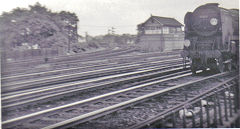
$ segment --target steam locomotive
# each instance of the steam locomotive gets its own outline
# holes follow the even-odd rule
[[[184,19],[185,27],[185,39],[188,39],[190,41],[190,45],[183,50],[188,53],[188,57],[190,58],[191,62],[191,71],[195,74],[197,70],[205,70],[208,68],[221,72],[223,72],[226,70],[230,70],[233,68],[238,69],[239,49],[239,9],[227,9],[219,7],[217,3],[208,3],[197,8],[192,12],[187,12]]]

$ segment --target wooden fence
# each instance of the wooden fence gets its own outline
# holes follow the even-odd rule
[[[50,57],[62,55],[66,52],[64,49],[65,48],[45,48],[43,49],[34,49],[22,50],[6,51],[2,52],[2,56],[1,54],[3,60],[14,61],[18,60],[31,59],[45,57]]]

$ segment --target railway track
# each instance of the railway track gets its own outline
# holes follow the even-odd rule
[[[182,66],[176,63],[169,62],[168,66],[164,66],[167,64],[163,64],[157,67],[151,67],[148,69],[144,69],[132,72],[122,74],[118,74],[99,78],[86,80],[82,81],[66,83],[62,84],[49,86],[38,88],[34,88],[27,90],[18,91],[5,94],[2,94],[2,109],[10,109],[13,107],[15,108],[21,106],[27,106],[30,104],[35,104],[41,102],[39,101],[44,101],[55,98],[66,97],[73,96],[73,94],[81,94],[81,98],[85,97],[83,95],[85,91],[89,92],[89,90],[93,89],[91,90],[105,89],[103,88],[119,85],[117,88],[121,88],[121,84],[126,84],[131,83],[135,81],[141,81],[145,80],[166,74],[173,73],[173,72],[182,71]]]
[[[108,54],[116,52],[116,53],[120,52],[124,52],[127,51],[128,53],[129,49],[131,51],[135,49],[127,48],[125,49],[120,49],[116,50],[110,49],[106,49],[101,51],[91,52],[89,53],[85,52],[87,53],[83,53],[68,55],[62,55],[53,57],[49,57],[49,62],[58,62],[58,61],[60,62],[65,61],[63,62],[75,59],[80,58],[92,57],[101,55]],[[39,58],[29,59],[24,60],[11,62],[9,62],[5,63],[8,64],[8,67],[17,66],[15,65],[22,66],[29,66],[29,63],[34,63],[32,64],[37,63],[35,64],[43,63],[45,62],[43,57]]]
[[[85,67],[91,65],[104,65],[111,63],[116,63],[114,64],[121,63],[131,62],[134,60],[142,60],[153,57],[153,56],[157,57],[159,56],[176,55],[180,53],[178,52],[161,52],[163,53],[159,53],[141,54],[132,54],[134,55],[115,54],[115,56],[107,55],[102,55],[102,57],[92,59],[88,57],[84,60],[79,60],[83,58],[81,58],[75,59],[77,60],[73,60],[62,62],[55,62],[44,64],[41,65],[37,64],[32,68],[27,69],[20,67],[21,68],[16,70],[16,69],[12,71],[8,70],[8,73],[3,73],[3,76],[6,77],[17,75],[26,74],[37,72],[42,72],[52,70],[57,70],[72,67],[70,68],[76,67],[80,67],[78,66]]]
[[[19,68],[30,67],[36,65],[43,64],[47,63],[45,62],[45,58],[41,57],[43,58],[36,58],[28,60],[24,60],[15,62],[11,62],[3,64],[3,66],[10,70],[13,70]],[[108,51],[101,51],[93,53],[86,54],[82,54],[66,55],[61,56],[53,57],[48,58],[48,63],[61,62],[75,60],[79,58],[84,58],[84,57],[86,58],[87,56],[91,57],[101,54],[99,55],[104,54],[105,54],[109,53],[109,49]]]
[[[90,52],[78,53],[70,55],[60,55],[55,57],[54,55],[54,57],[50,57],[50,59],[63,58],[67,58],[71,57],[70,58],[72,57],[85,55],[89,54],[88,55],[105,53],[106,51],[110,51],[110,49],[105,49],[97,51],[94,52]],[[44,60],[44,58],[42,57],[37,57],[33,59],[25,59],[14,61],[10,61],[6,63],[10,64],[21,64],[29,62],[40,62]]]
[[[208,128],[212,127],[217,128],[224,128],[228,127],[235,128],[240,128],[239,118],[240,112],[239,92],[238,77],[234,76],[218,84],[213,87],[209,88],[200,94],[189,97],[182,103],[176,104],[167,110],[159,113],[148,119],[143,120],[135,125],[128,127],[132,129],[139,128],[168,128],[194,128],[198,127],[203,128]],[[195,91],[191,91],[190,93],[197,92]]]
[[[65,74],[76,73],[89,71],[102,69],[111,68],[115,68],[120,66],[124,66],[138,64],[143,63],[147,64],[148,62],[151,63],[156,62],[162,60],[178,58],[180,59],[180,56],[176,55],[171,55],[173,56],[161,56],[157,58],[151,59],[151,57],[149,58],[145,57],[147,58],[143,60],[139,60],[134,62],[124,62],[119,64],[119,62],[115,62],[115,61],[111,63],[107,63],[107,62],[99,64],[92,64],[94,65],[89,64],[86,66],[80,66],[68,68],[58,69],[59,70],[54,70],[43,72],[34,73],[17,75],[13,76],[5,77],[2,78],[2,84],[10,82],[13,83],[14,81],[18,81],[31,79],[44,77]]]
[[[76,62],[74,63],[79,63],[79,61],[88,62],[86,61],[91,61],[95,60],[99,58],[104,59],[104,57],[112,57],[122,55],[133,52],[134,50],[132,49],[126,50],[110,51],[108,52],[96,54],[90,55],[79,55],[81,56],[77,55],[71,57],[73,58],[63,58],[63,60],[60,56],[60,58],[56,57],[46,63],[43,59],[41,62],[24,62],[22,65],[17,63],[18,64],[9,64],[3,65],[5,68],[2,75],[7,76],[20,73],[26,73],[34,71],[38,72],[42,70],[44,70],[41,65],[46,65],[54,67],[55,65],[64,64],[70,64]],[[41,68],[39,68],[35,66],[39,66]],[[27,66],[27,70],[26,68]],[[47,70],[49,70],[48,68]],[[80,59],[82,60],[79,60]]]
[[[47,128],[65,128],[70,127],[79,129],[84,128],[84,129],[91,128],[127,128],[131,129],[144,128],[174,128],[179,127],[183,128],[190,127],[220,127],[218,126],[214,126],[209,123],[213,122],[213,118],[211,120],[209,116],[211,110],[213,117],[214,106],[213,107],[214,100],[213,98],[209,99],[206,99],[207,93],[209,94],[216,95],[216,88],[218,91],[220,87],[225,87],[226,84],[231,86],[236,85],[236,76],[230,76],[225,73],[206,77],[206,78],[199,79],[177,85],[163,89],[159,91],[152,92],[149,94],[140,96],[140,97],[132,99],[131,101],[127,101],[96,111],[95,110],[95,115],[93,112],[87,116],[77,117],[46,127]],[[224,104],[224,97],[218,97],[222,100],[221,104],[226,106],[222,108],[222,112],[226,107],[225,112],[230,112],[237,109],[233,105],[237,100],[226,95],[226,93],[237,93],[232,89],[227,91],[222,89],[222,94],[229,101],[228,103],[232,102],[232,106],[226,105],[226,101]],[[209,106],[202,113],[203,119],[201,124],[199,117],[197,120],[197,111],[199,114],[199,109],[204,108],[203,103]],[[194,123],[192,118],[188,118],[190,110],[191,111],[196,113],[195,121]],[[185,110],[185,116],[181,114]],[[224,113],[222,113],[222,116],[226,116]],[[208,114],[205,112],[209,112],[208,117],[206,115]],[[93,116],[93,120],[89,119]],[[232,115],[228,115],[229,118]],[[203,88],[203,83],[205,83]],[[217,116],[215,120],[216,123]]]
[[[114,94],[114,93],[109,92],[111,93],[108,92],[111,91],[110,89],[114,90],[113,89],[114,87],[117,88],[117,90],[115,89],[113,92],[115,91],[115,94],[118,92],[121,93],[117,87],[117,84],[116,86],[112,86],[112,88],[109,88],[109,87],[106,89],[105,90],[106,93],[108,93],[108,95],[102,95],[103,90],[104,88],[101,90],[99,90],[95,89],[94,92],[88,92],[88,94],[92,94],[92,96],[88,98],[84,99],[80,101],[77,101],[73,103],[66,104],[65,106],[69,107],[67,106],[72,105],[76,105],[76,103],[88,104],[91,101],[100,100],[98,99],[105,98],[107,96],[109,96],[110,98],[111,94]],[[48,110],[49,111],[54,110],[60,107],[54,107],[56,108],[52,108],[40,111],[40,114],[44,113],[45,115],[46,113],[49,114]],[[7,121],[11,121],[15,119],[17,119],[18,122],[19,119],[20,118],[20,119],[24,118],[24,120],[26,116],[21,116],[21,117],[11,119],[6,121],[8,123]],[[60,106],[64,104],[60,102],[62,101],[56,101],[59,102],[60,105],[57,105],[61,107],[63,106]],[[125,87],[129,87],[127,88],[133,89],[132,86],[126,86]],[[98,95],[97,96],[93,94],[97,92],[98,92]],[[39,114],[39,112],[34,112],[36,113],[32,113],[34,114]],[[164,77],[163,78],[169,77],[171,75]],[[120,91],[123,88],[123,87],[120,87]],[[36,117],[41,117],[41,114],[40,116],[36,115],[38,116]],[[32,116],[32,114],[30,114],[28,115]],[[39,127],[38,125],[34,127]],[[19,121],[20,123],[24,122],[22,121],[23,122]],[[122,93],[124,91],[123,89]],[[87,109],[87,108],[88,107],[84,108]],[[24,113],[22,114],[27,114],[25,113]],[[38,107],[40,106],[39,104]],[[31,120],[33,119],[32,117]],[[21,128],[20,126],[19,128]],[[135,88],[136,90],[136,87]],[[4,117],[4,114],[3,115]]]
[[[184,73],[175,73],[169,74],[147,82],[128,88],[115,91],[106,93],[102,95],[97,96],[72,103],[53,108],[48,109],[37,112],[24,116],[3,121],[3,126],[7,127],[11,125],[12,128],[22,128],[27,127],[32,128],[37,127],[41,128],[46,126],[49,128],[68,125],[70,124],[72,127],[73,120],[77,120],[78,122],[82,122],[87,121],[91,118],[92,119],[98,116],[102,113],[102,115],[107,115],[104,113],[108,112],[109,113],[115,110],[119,110],[119,108],[128,107],[133,104],[137,104],[135,103],[143,100],[142,96],[149,96],[146,98],[152,97],[159,94],[162,94],[170,90],[173,90],[177,87],[173,85],[166,85],[165,82],[170,81],[177,79],[182,80],[183,77],[187,77],[191,76],[190,70],[189,73],[182,74]],[[208,77],[204,79],[200,77],[190,77],[191,79],[195,78],[198,81],[202,81],[206,79],[216,78],[218,76],[216,75],[213,77]],[[187,84],[182,84],[181,87],[185,86]],[[20,124],[20,123],[24,122],[24,125]],[[193,82],[189,82],[189,86],[190,84]],[[75,116],[79,117],[71,118]],[[158,85],[162,83],[163,85]],[[115,100],[115,98],[119,98]],[[215,79],[218,80],[220,79]]]
[[[154,69],[159,69],[157,68],[159,65],[161,66],[165,64],[166,65],[171,63],[173,64],[177,64],[181,65],[181,59],[179,58],[177,59],[170,59],[172,60],[167,59],[158,61],[148,62],[141,62],[138,64],[133,64],[125,66],[125,65],[117,67],[113,67],[102,69],[100,69],[89,71],[77,73],[62,75],[52,76],[32,79],[21,81],[14,82],[8,83],[3,83],[2,88],[2,94],[20,90],[28,89],[36,87],[41,87],[49,85],[57,84],[75,81],[93,78],[101,77],[106,76],[123,73],[132,72],[153,67],[157,67]]]

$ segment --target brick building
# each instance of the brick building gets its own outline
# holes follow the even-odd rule
[[[140,46],[142,50],[149,51],[166,51],[170,50],[181,49],[183,48],[184,40],[184,32],[182,31],[182,27],[183,25],[175,19],[173,18],[162,17],[156,16],[152,16],[151,14],[151,17],[147,19],[144,23],[138,25],[137,28],[138,29],[137,42]]]

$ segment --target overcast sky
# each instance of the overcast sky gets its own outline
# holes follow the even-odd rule
[[[95,35],[106,34],[108,29],[111,27],[115,27],[116,34],[128,33],[133,34],[137,33],[136,29],[137,24],[139,24],[143,22],[152,15],[167,17],[171,17],[176,19],[183,24],[184,15],[185,15],[187,11],[192,11],[200,5],[207,3],[219,3],[221,7],[228,8],[239,8],[239,0],[5,0],[1,1],[0,10],[1,14],[4,10],[6,12],[10,11],[14,8],[19,7],[27,8],[29,5],[33,5],[37,2],[45,6],[55,12],[61,11],[63,10],[68,11],[75,12],[80,20],[78,24],[79,28],[79,34],[84,35],[86,31],[91,35]]]

